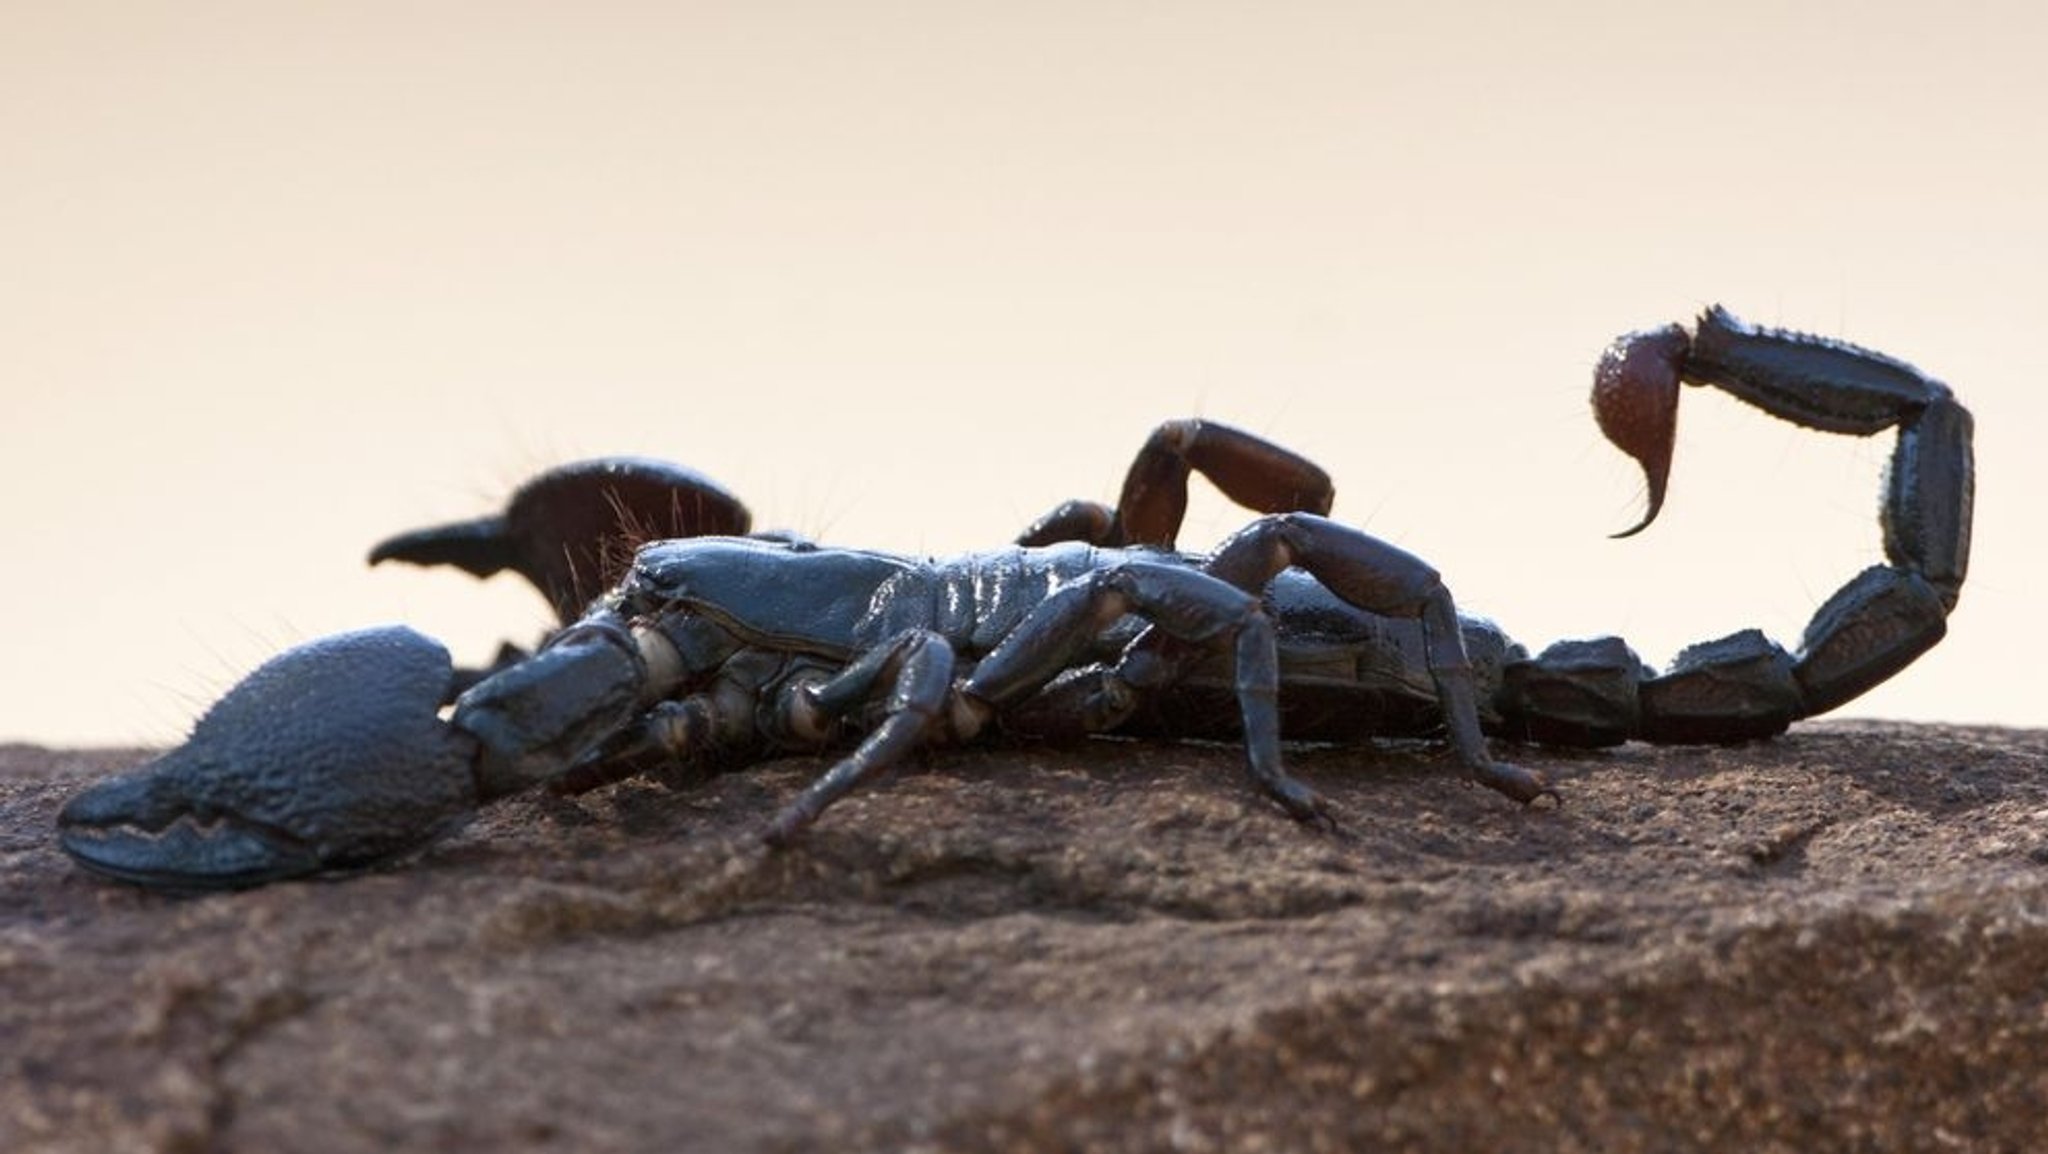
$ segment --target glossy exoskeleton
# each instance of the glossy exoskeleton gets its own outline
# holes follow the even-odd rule
[[[1795,654],[1752,630],[1691,647],[1658,674],[1615,638],[1559,643],[1532,657],[1485,620],[1461,616],[1438,573],[1418,558],[1328,516],[1334,491],[1324,471],[1283,448],[1213,421],[1168,421],[1140,449],[1114,508],[1078,501],[1056,508],[1009,547],[939,559],[815,545],[783,535],[750,535],[747,509],[704,476],[657,462],[622,458],[562,467],[528,482],[501,515],[402,535],[377,546],[371,558],[522,573],[544,593],[565,624],[532,654],[509,649],[490,670],[456,671],[442,646],[402,626],[345,634],[302,645],[266,663],[207,712],[183,746],[74,797],[59,817],[62,846],[88,869],[165,888],[233,887],[375,862],[419,844],[489,801],[539,785],[573,793],[644,772],[679,780],[791,750],[841,749],[833,766],[763,826],[771,844],[793,840],[836,799],[920,748],[1001,733],[1030,741],[1116,734],[1239,739],[1256,788],[1296,819],[1330,822],[1323,799],[1284,769],[1281,741],[1440,735],[1469,777],[1523,803],[1556,793],[1540,775],[1491,757],[1486,736],[1569,745],[1747,741],[1838,706],[1895,673],[1940,639],[1966,573],[1972,488],[1971,418],[1943,386],[1901,362],[1842,342],[1747,326],[1716,307],[1696,322],[1618,338],[1598,366],[1593,405],[1604,432],[1645,467],[1653,520],[1664,496],[1681,384],[1714,385],[1771,414],[1816,430],[1863,435],[1898,430],[1882,513],[1886,561],[1855,577],[1816,612]],[[1193,473],[1261,516],[1207,555],[1174,550]]]

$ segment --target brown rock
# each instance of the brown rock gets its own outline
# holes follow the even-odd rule
[[[1004,1149],[1009,1150],[2024,1150],[2048,1142],[2048,732],[1828,722],[1738,748],[1507,752],[1560,778],[1567,805],[1527,810],[1464,784],[1425,746],[1296,751],[1294,766],[1342,807],[1346,837],[1305,831],[1254,800],[1233,749],[1099,742],[1074,750],[952,751],[838,806],[799,849],[770,856],[751,836],[817,765],[788,759],[681,794],[632,783],[573,801],[528,796],[498,806],[461,835],[385,872],[184,900],[95,880],[71,867],[49,838],[54,810],[78,784],[135,756],[0,747],[0,1150],[27,1151]]]

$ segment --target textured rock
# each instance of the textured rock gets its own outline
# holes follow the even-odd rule
[[[1300,829],[1253,799],[1232,749],[1101,742],[1073,750],[952,751],[840,805],[798,850],[770,856],[750,836],[817,765],[787,760],[680,794],[631,783],[580,799],[518,798],[396,869],[193,900],[158,897],[79,874],[53,847],[49,822],[69,791],[134,757],[0,747],[0,1149],[18,1151],[498,1148],[604,1150],[992,1149],[2023,1150],[2048,1140],[2048,732],[1828,722],[1750,747],[1518,754],[1561,780],[1568,804],[1525,810],[1463,783],[1425,746],[1296,751],[1294,766],[1342,807],[1348,832],[1335,838]]]

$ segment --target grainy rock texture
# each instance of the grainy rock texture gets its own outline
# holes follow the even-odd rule
[[[1232,749],[1097,742],[1075,750],[950,751],[836,807],[800,849],[770,856],[751,835],[818,765],[786,760],[679,794],[631,783],[579,799],[515,798],[427,853],[380,873],[200,898],[163,898],[76,872],[48,835],[63,797],[135,755],[0,749],[0,1151],[701,1150],[2029,1150],[2048,1145],[2048,732],[1833,722],[1757,746],[1518,754],[1559,779],[1568,803],[1526,810],[1465,784],[1426,746],[1296,751],[1293,765],[1342,807],[1346,836],[1305,831],[1254,800]]]

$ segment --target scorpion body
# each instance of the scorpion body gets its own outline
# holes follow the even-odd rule
[[[764,827],[769,843],[792,842],[838,798],[922,748],[1002,735],[1038,742],[1103,734],[1238,739],[1256,788],[1298,820],[1332,824],[1329,807],[1283,767],[1282,738],[1348,743],[1379,736],[1442,737],[1467,775],[1521,803],[1558,795],[1542,776],[1492,757],[1487,737],[1591,747],[1627,741],[1728,742],[1767,737],[1841,704],[1900,670],[1942,637],[1966,572],[1973,475],[1970,416],[1943,386],[1895,359],[1839,342],[1745,325],[1716,307],[1690,331],[1674,326],[1623,336],[1601,358],[1593,396],[1600,427],[1646,469],[1650,524],[1664,499],[1680,384],[1714,385],[1769,413],[1817,430],[1865,435],[1898,429],[1882,513],[1886,562],[1860,573],[1816,612],[1795,653],[1752,630],[1690,647],[1659,674],[1615,638],[1558,643],[1532,656],[1485,619],[1461,615],[1438,572],[1417,557],[1328,516],[1335,493],[1322,469],[1286,450],[1223,424],[1179,420],[1160,426],[1136,456],[1115,507],[1074,500],[1050,512],[1009,547],[946,558],[917,558],[749,533],[745,506],[699,474],[654,462],[617,459],[558,468],[523,486],[502,515],[401,535],[377,546],[370,558],[524,574],[565,622],[534,654],[509,649],[490,670],[456,671],[440,645],[400,626],[340,635],[282,653],[228,693],[175,751],[76,796],[59,817],[62,845],[84,866],[125,880],[171,888],[238,886],[378,861],[430,838],[487,801],[540,785],[571,794],[644,772],[678,783],[790,749],[838,749],[833,765]],[[1260,516],[1208,555],[1175,550],[1190,476],[1198,473]]]

